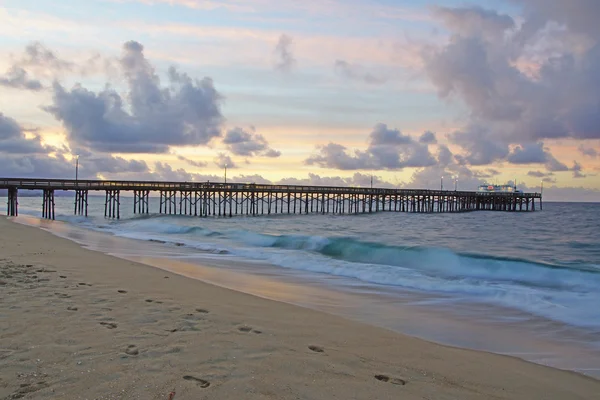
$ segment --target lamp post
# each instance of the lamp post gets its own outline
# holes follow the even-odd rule
[[[78,178],[78,168],[79,160],[79,156],[78,154],[74,156],[76,156],[76,170],[75,179],[77,182]]]
[[[224,169],[224,182],[226,185],[227,181],[227,165],[225,162]]]
[[[457,175],[455,176],[454,177],[455,189],[453,190],[457,191],[458,179],[458,175]]]
[[[441,176],[441,191],[443,191],[443,176]]]
[[[370,180],[370,187],[372,190],[373,186],[373,175],[371,175]]]

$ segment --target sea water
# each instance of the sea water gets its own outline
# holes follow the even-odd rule
[[[227,218],[159,215],[133,215],[133,198],[121,197],[121,220],[104,219],[104,197],[89,197],[89,217],[73,216],[73,198],[56,197],[56,215],[63,225],[43,223],[46,228],[56,233],[68,227],[66,236],[99,250],[160,266],[167,260],[195,266],[200,279],[265,297],[319,309],[444,343],[515,355],[541,363],[600,376],[600,204],[544,203],[544,211],[531,213],[481,212],[453,214],[420,214],[385,212],[367,215],[287,215]],[[41,198],[22,198],[19,204],[20,214],[40,216]],[[111,238],[111,246],[98,246],[99,237]],[[158,210],[158,199],[150,198],[150,210]]]

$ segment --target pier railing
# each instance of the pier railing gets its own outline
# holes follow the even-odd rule
[[[134,195],[134,213],[149,213],[149,192],[160,192],[160,213],[207,216],[211,215],[228,216],[244,214],[249,215],[307,213],[320,213],[353,214],[385,211],[408,212],[454,212],[484,210],[505,211],[535,211],[536,199],[542,207],[542,195],[537,193],[503,192],[484,192],[441,190],[293,185],[274,185],[246,183],[149,181],[130,181],[0,178],[0,189],[8,189],[8,215],[18,215],[18,190],[41,190],[43,194],[42,217],[54,219],[54,191],[75,191],[75,214],[88,215],[88,191],[105,191],[105,217],[120,218],[120,191],[131,191]]]

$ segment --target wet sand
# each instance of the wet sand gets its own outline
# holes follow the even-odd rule
[[[533,364],[515,358],[443,346],[316,311],[260,298],[208,284],[155,268],[84,249],[74,243],[38,229],[13,223],[0,217],[0,398],[121,399],[166,399],[175,391],[174,399],[399,399],[596,399],[600,390],[600,381],[577,374]]]

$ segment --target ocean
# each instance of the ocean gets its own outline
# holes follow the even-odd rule
[[[104,197],[89,197],[89,217],[73,216],[73,197],[56,197],[57,222],[40,221],[41,197],[20,197],[18,221],[38,226],[97,250],[186,274],[212,283],[264,297],[317,309],[445,344],[512,355],[543,364],[600,377],[600,204],[580,203],[544,203],[544,211],[529,213],[485,212],[446,214],[420,214],[385,212],[358,216],[317,215],[205,218],[187,216],[133,215],[133,198],[121,197],[121,220],[104,219]],[[151,198],[150,210],[158,210],[157,198]]]

